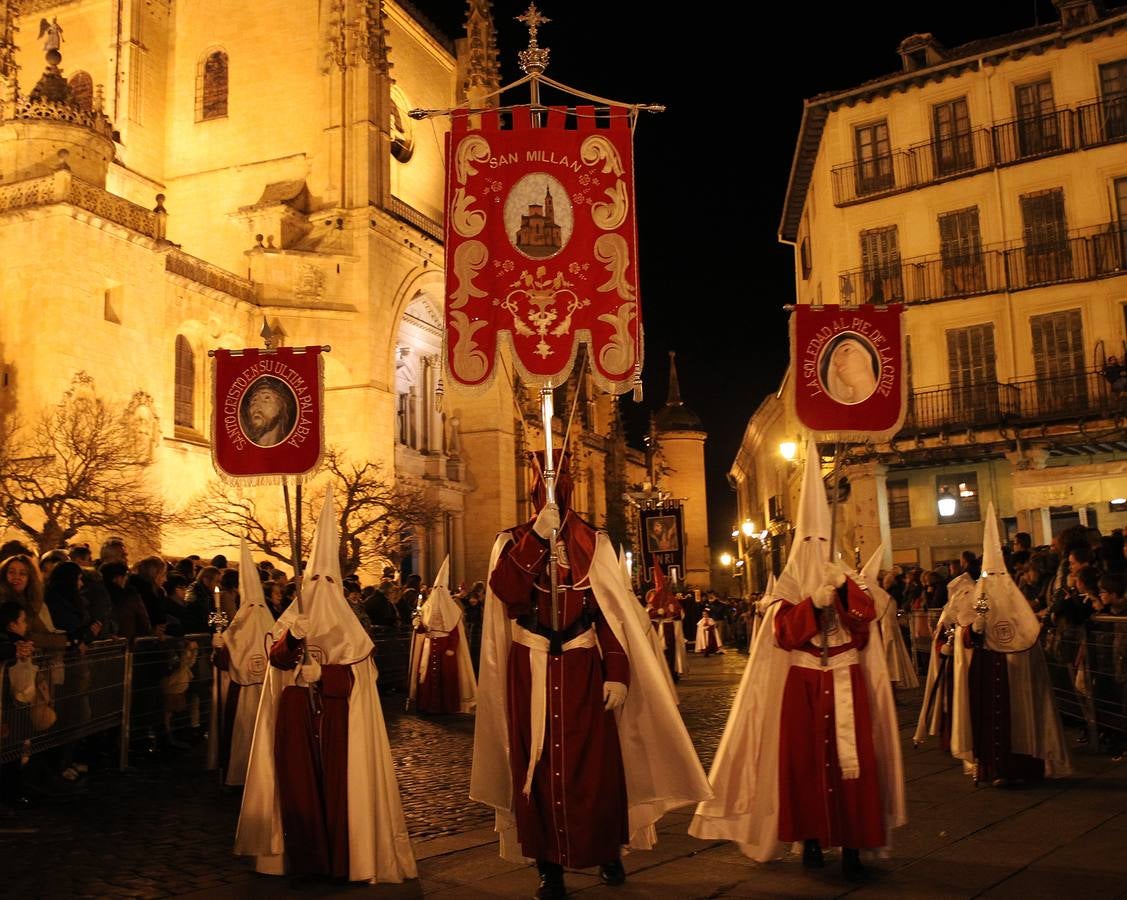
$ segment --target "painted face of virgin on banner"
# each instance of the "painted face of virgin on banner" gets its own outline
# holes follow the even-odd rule
[[[886,438],[900,429],[905,413],[900,306],[877,307],[870,305],[846,308],[830,305],[819,307],[801,305],[794,312],[792,359],[797,370],[795,374],[796,413],[801,423],[824,439],[873,437]]]
[[[226,477],[257,479],[274,476],[307,474],[318,466],[322,455],[321,424],[322,399],[320,347],[215,352],[215,383],[213,443],[216,468]]]
[[[482,114],[482,128],[471,131],[466,115],[456,115],[447,146],[447,332],[446,365],[450,377],[462,387],[483,387],[492,380],[500,342],[510,342],[519,372],[532,384],[565,377],[574,362],[577,342],[589,341],[593,375],[603,389],[617,394],[632,388],[641,351],[631,138],[627,110],[611,108],[609,118],[597,119],[593,106],[575,109],[575,129],[564,128],[566,109],[551,108],[544,127],[533,127],[528,107],[512,111],[512,129],[501,130],[497,113]]]

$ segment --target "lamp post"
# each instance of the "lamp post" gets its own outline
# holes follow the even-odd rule
[[[943,485],[938,496],[937,501],[938,511],[941,518],[949,518],[955,515],[957,508],[957,499],[949,490],[947,485]]]

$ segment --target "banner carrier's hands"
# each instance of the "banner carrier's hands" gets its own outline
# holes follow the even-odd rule
[[[626,699],[628,688],[624,683],[613,681],[606,681],[604,684],[604,689],[603,693],[605,702],[605,709],[609,711],[622,706]]]
[[[561,522],[559,507],[554,503],[544,505],[533,524],[533,531],[541,538],[546,541],[550,540],[553,530],[558,532]]]

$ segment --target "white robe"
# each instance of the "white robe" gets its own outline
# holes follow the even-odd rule
[[[349,877],[350,881],[397,882],[417,876],[415,861],[401,805],[397,781],[376,685],[378,673],[370,656],[352,664],[354,683],[349,702],[348,739],[348,791]],[[284,874],[284,839],[275,767],[274,740],[278,706],[283,689],[295,683],[296,674],[270,666],[265,679],[250,756],[250,764],[235,841],[235,854],[256,856],[256,871],[268,874]],[[292,620],[296,604],[278,621],[275,634],[282,635]]]
[[[599,532],[588,576],[590,585],[604,617],[629,658],[631,679],[625,703],[615,711],[627,791],[629,849],[651,849],[656,843],[656,822],[667,812],[711,797],[711,790],[676,705],[667,674],[663,677],[664,657],[656,657],[648,633],[653,631],[632,593],[625,589],[616,556],[607,536]],[[513,785],[508,746],[507,684],[511,626],[501,602],[487,586],[484,621],[470,798],[493,807],[501,857],[514,862],[523,861],[513,810]],[[502,532],[493,548],[489,569],[490,575],[511,535]]]

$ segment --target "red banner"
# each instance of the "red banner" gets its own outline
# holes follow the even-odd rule
[[[305,475],[317,470],[323,454],[323,403],[321,346],[298,348],[223,350],[214,350],[214,412],[212,442],[214,465],[226,479],[267,482],[284,475]]]
[[[906,385],[900,305],[851,307],[798,305],[792,320],[792,357],[796,410],[799,421],[822,439],[887,439],[901,429],[906,409]]]
[[[595,107],[578,107],[570,124],[566,108],[552,107],[542,127],[534,127],[529,107],[512,109],[511,128],[502,130],[498,113],[481,114],[481,127],[471,129],[468,115],[456,114],[447,143],[446,234],[446,366],[450,379],[465,387],[486,386],[493,378],[500,343],[510,344],[519,373],[529,382],[562,381],[573,366],[578,342],[589,343],[592,374],[604,390],[619,394],[633,387],[641,369],[642,343],[635,226],[631,131],[628,111],[615,107],[597,117]]]

